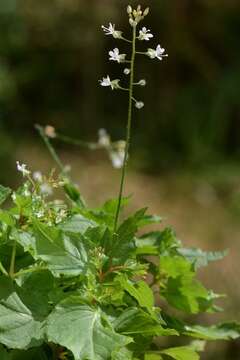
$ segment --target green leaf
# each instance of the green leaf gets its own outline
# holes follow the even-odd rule
[[[156,215],[147,215],[147,214],[142,217],[142,218],[138,223],[138,227],[140,228],[145,226],[154,224],[159,223],[163,220],[162,219],[160,216]]]
[[[101,207],[90,211],[91,216],[94,220],[100,224],[102,224],[106,225],[112,230],[114,225],[116,213],[118,205],[118,199],[110,199]],[[121,203],[120,212],[127,205],[129,201],[129,197],[123,197]]]
[[[167,278],[162,289],[161,293],[171,305],[180,310],[195,314],[201,311],[214,311],[213,301],[217,296],[206,289],[200,282],[195,279],[195,271],[192,269],[193,265],[188,261],[182,257],[178,256],[163,256],[160,261],[160,271],[163,276]]]
[[[160,260],[160,271],[165,274],[169,277],[175,279],[180,276],[186,276],[191,278],[195,275],[193,270],[192,269],[192,264],[182,257],[178,256],[171,257],[169,256],[162,256]]]
[[[64,231],[78,234],[84,234],[89,228],[93,228],[98,226],[99,225],[95,222],[87,218],[80,214],[76,214],[69,218],[59,225],[59,228]]]
[[[129,308],[122,313],[114,322],[114,327],[116,331],[126,335],[131,335],[133,336],[139,334],[143,336],[163,336],[178,335],[177,331],[173,329],[168,329],[163,327],[161,318],[157,319],[146,312],[138,308]]]
[[[133,357],[133,353],[125,347],[126,348],[121,348],[121,351],[118,350],[113,352],[112,355],[112,356],[111,360],[134,360]]]
[[[74,202],[80,208],[84,208],[85,206],[84,201],[79,191],[75,185],[72,182],[68,181],[66,181],[64,186],[64,190],[68,198]]]
[[[118,198],[116,199],[111,199],[105,202],[102,208],[101,208],[98,210],[102,209],[105,213],[110,214],[114,216],[116,215],[116,213],[118,205],[119,200]],[[129,197],[123,197],[121,201],[121,209],[126,206],[129,202]]]
[[[104,360],[111,358],[111,354],[114,352],[119,351],[131,341],[131,338],[117,334],[114,330],[105,316],[100,309],[91,307],[81,302],[81,299],[77,297],[70,297],[57,306],[49,317],[47,324],[47,334],[48,340],[61,345],[72,351],[73,354],[76,360],[88,359],[89,360]]]
[[[83,242],[84,238],[80,237],[79,235],[73,234],[66,235],[59,229],[47,226],[41,223],[34,219],[34,233],[36,237],[36,254],[37,258],[42,260],[47,263],[49,268],[54,275],[58,276],[62,274],[69,276],[76,276],[84,273],[86,269],[88,261],[88,256],[85,248]]]
[[[19,244],[23,247],[24,251],[29,252],[34,255],[35,252],[36,254],[36,240],[34,236],[29,232],[18,230],[15,229],[12,233],[12,235],[17,242]]]
[[[162,295],[165,297],[169,304],[180,310],[195,314],[201,312],[201,300],[207,300],[209,293],[198,281],[187,278],[179,277],[175,279],[171,278],[168,280],[166,288],[162,291]]]
[[[240,337],[240,324],[232,322],[233,323],[224,323],[222,324],[209,327],[199,326],[198,325],[194,326],[185,326],[185,332],[184,332],[186,335],[194,337],[205,340],[225,340],[236,339]]]
[[[11,357],[8,359],[11,360],[48,360],[48,358],[43,349],[39,348],[35,348],[26,351],[22,351],[16,350],[11,351]]]
[[[10,355],[4,347],[0,344],[0,359],[3,360],[11,360],[11,356]]]
[[[145,234],[136,240],[137,252],[137,254],[141,255],[166,255],[173,252],[175,253],[177,251],[175,250],[180,244],[176,237],[174,232],[171,228],[167,228],[162,231],[156,231]]]
[[[220,260],[224,258],[228,253],[228,250],[224,251],[220,252],[221,251],[215,252],[205,252],[200,249],[188,248],[182,248],[178,249],[179,254],[183,256],[189,261],[194,264],[194,265],[196,269],[202,267],[206,266],[211,262]]]
[[[190,347],[182,346],[184,347],[179,347],[171,348],[161,351],[161,353],[169,356],[176,360],[199,360],[199,355]]]
[[[0,187],[0,205],[5,202],[5,200],[9,197],[11,193],[11,189],[3,186],[1,184]]]
[[[42,270],[26,274],[17,281],[21,288],[18,289],[18,293],[21,297],[21,298],[24,303],[31,311],[35,315],[39,318],[45,318],[48,314],[51,308],[49,305],[49,296],[50,292],[54,289],[54,278],[50,271],[46,270]]]
[[[139,281],[134,283],[127,278],[128,277],[124,275],[120,276],[122,275],[116,277],[114,281],[119,282],[124,290],[128,292],[138,303],[141,307],[145,307],[151,312],[153,311],[154,303],[154,298],[153,293],[151,289],[147,284],[147,283],[143,281]]]
[[[120,262],[124,262],[127,258],[131,257],[131,255],[135,249],[135,241],[134,237],[138,229],[139,223],[144,217],[146,210],[146,208],[138,211],[132,216],[125,220],[120,226],[117,231],[117,235],[113,236],[111,246],[109,246],[110,250],[110,254],[107,254],[112,257],[120,260]]]
[[[32,289],[28,294],[23,294],[20,288],[18,288],[9,278],[1,276],[0,279],[0,342],[10,348],[25,349],[36,346],[42,343],[43,339],[43,325],[44,321],[43,312],[43,307],[48,308],[48,304],[46,302],[41,304],[41,312],[34,305],[35,300],[32,296]],[[28,296],[28,304],[33,305],[33,310],[25,304],[24,300],[26,300],[26,295]],[[45,310],[46,315],[47,310]]]
[[[14,226],[16,222],[14,218],[10,212],[6,211],[0,210],[0,221],[1,221],[8,226],[12,227]]]
[[[163,359],[161,355],[159,354],[145,354],[144,359],[145,360],[161,360]]]

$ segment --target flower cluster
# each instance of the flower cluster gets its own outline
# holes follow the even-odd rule
[[[122,31],[116,30],[115,24],[109,23],[109,25],[107,26],[102,25],[102,28],[105,34],[113,36],[113,38],[122,40],[132,44],[136,45],[136,40],[149,42],[154,36],[151,31],[151,30],[144,26],[136,34],[136,29],[139,23],[147,16],[149,12],[149,8],[142,10],[140,5],[134,10],[130,5],[127,7],[127,11],[129,18],[129,23],[134,29],[135,34],[133,40],[130,40],[124,37]],[[131,75],[130,78],[130,82],[128,87],[121,86],[120,79],[111,79],[109,75],[100,80],[99,81],[101,86],[105,87],[109,87],[113,90],[121,90],[130,92],[133,85],[146,86],[146,80],[142,78],[139,82],[134,82],[134,75],[131,83]],[[120,52],[119,48],[115,47],[114,49],[109,51],[109,60],[116,62],[119,64],[130,63],[130,67],[125,67],[123,71],[124,75],[130,75],[132,70],[131,67],[135,64],[132,64],[132,60],[128,60],[126,54]],[[134,46],[134,58],[136,54],[148,56],[151,59],[157,59],[161,61],[163,58],[168,56],[165,52],[165,48],[164,50],[159,43],[154,50],[154,48],[148,48],[147,51],[143,52],[136,51],[136,46]],[[144,106],[144,102],[136,100],[133,95],[131,99],[135,104],[136,109],[142,109]]]
[[[132,27],[136,27],[140,21],[141,21],[147,16],[149,12],[149,8],[147,8],[143,11],[141,8],[141,5],[138,5],[137,9],[133,9],[130,5],[127,8],[127,12],[129,16],[129,22]]]

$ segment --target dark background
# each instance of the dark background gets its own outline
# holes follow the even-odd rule
[[[147,21],[155,35],[154,44],[159,42],[168,50],[169,58],[161,64],[145,59],[139,60],[139,76],[147,79],[148,87],[140,96],[146,104],[144,111],[137,115],[134,128],[135,133],[134,140],[137,166],[155,172],[186,167],[197,168],[225,162],[238,162],[240,157],[239,145],[240,125],[239,89],[240,77],[240,49],[239,45],[240,25],[240,4],[238,0],[161,0],[141,2],[151,6],[151,13]],[[103,36],[100,30],[101,24],[107,24],[109,20],[117,24],[121,30],[129,31],[125,13],[126,1],[114,0],[40,0],[1,0],[0,11],[0,105],[1,143],[6,145],[1,150],[1,157],[8,156],[16,142],[33,135],[33,123],[51,123],[61,131],[85,139],[94,139],[98,128],[105,127],[117,138],[122,138],[124,134],[123,123],[126,117],[126,111],[123,105],[125,99],[122,95],[102,91],[97,85],[97,80],[108,73],[119,75],[119,68],[107,62],[107,51],[117,44],[122,49],[126,45]]]
[[[239,243],[240,191],[240,45],[240,0],[143,0],[141,4],[152,8],[145,25],[155,34],[151,47],[160,43],[168,52],[169,58],[160,63],[143,57],[138,59],[137,74],[148,81],[147,87],[138,89],[136,97],[145,102],[145,109],[134,113],[133,138],[127,192],[135,194],[133,204],[142,207],[149,204],[152,211],[168,216],[167,223],[174,226],[187,245],[198,246],[211,250],[229,248],[231,253],[224,261],[201,275],[210,287],[229,294],[229,299],[225,301],[226,312],[222,315],[221,320],[240,319],[239,307],[240,297],[239,275],[240,247]],[[129,28],[125,10],[129,1],[119,0],[0,0],[0,183],[15,186],[20,180],[15,169],[15,160],[24,161],[35,169],[47,170],[53,166],[34,129],[34,123],[54,125],[59,132],[84,140],[96,141],[98,128],[106,128],[115,140],[123,138],[125,133],[127,99],[124,94],[101,88],[98,83],[99,79],[108,74],[118,79],[124,68],[108,62],[108,51],[117,46],[126,53],[126,44],[103,35],[100,25],[112,22],[129,37]],[[56,142],[57,148],[64,160],[73,164],[73,176],[80,183],[86,197],[94,205],[108,196],[114,196],[117,192],[119,174],[112,170],[107,158],[98,153],[90,154]],[[206,359],[235,360],[240,356],[239,344],[235,342],[228,344],[223,343],[209,346]]]

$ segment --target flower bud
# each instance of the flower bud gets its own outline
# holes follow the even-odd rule
[[[50,138],[56,138],[56,134],[55,129],[53,126],[47,125],[44,130],[46,136]]]
[[[127,13],[130,15],[132,12],[132,8],[129,4],[127,7]]]
[[[137,22],[135,21],[131,18],[130,17],[129,22],[132,27],[136,27],[137,26]]]
[[[124,74],[127,75],[129,75],[131,71],[129,68],[125,68],[124,70]]]
[[[149,7],[147,7],[144,11],[143,15],[146,16],[149,14]]]
[[[144,79],[142,79],[137,83],[141,86],[146,86],[146,80]]]
[[[135,103],[135,107],[138,109],[142,109],[144,107],[144,103],[142,101],[138,101]]]

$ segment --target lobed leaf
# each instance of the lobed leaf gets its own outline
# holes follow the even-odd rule
[[[48,303],[41,298],[40,309],[35,303],[36,297],[32,292],[32,290],[26,294],[18,287],[13,283],[11,279],[1,275],[0,280],[0,342],[10,348],[17,349],[29,349],[27,348],[40,345],[43,341],[44,332],[43,328],[44,324],[45,316],[48,312]],[[41,296],[42,288],[39,288],[39,292],[38,296]],[[39,285],[35,283],[35,288]],[[28,300],[28,305],[26,305],[26,300]]]
[[[205,252],[200,249],[190,248],[180,248],[179,250],[178,248],[178,253],[185,257],[185,258],[193,264],[196,269],[206,266],[211,262],[220,260],[224,258],[228,253],[228,251],[227,250],[220,252],[221,251],[215,252]]]
[[[114,330],[107,319],[106,315],[98,308],[95,308],[83,303],[79,297],[70,297],[57,305],[57,306],[49,317],[47,324],[47,334],[48,340],[61,345],[69,349],[73,353],[75,360],[80,360],[84,359],[93,360],[105,360],[111,358],[112,353],[119,351],[132,341],[131,338],[118,334]]]
[[[62,231],[56,228],[50,227],[34,219],[34,232],[36,239],[36,257],[44,261],[55,276],[59,276],[63,274],[67,276],[76,276],[85,273],[88,261],[88,256],[83,242],[85,238],[75,235],[77,234],[66,234]]]

